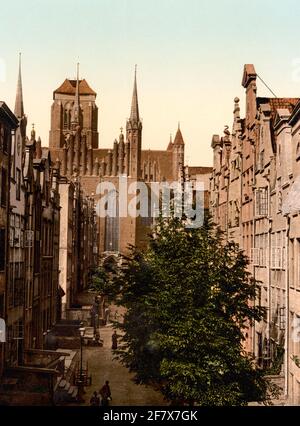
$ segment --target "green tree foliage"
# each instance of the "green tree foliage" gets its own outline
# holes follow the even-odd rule
[[[243,348],[244,333],[249,325],[263,317],[264,311],[253,303],[257,290],[258,283],[253,280],[247,270],[247,259],[234,243],[222,241],[222,235],[207,221],[203,227],[198,229],[185,228],[182,221],[176,218],[159,220],[147,250],[141,253],[133,249],[130,256],[123,260],[121,277],[114,282],[117,289],[123,288],[118,302],[126,308],[124,322],[118,326],[124,331],[122,343],[117,352],[119,359],[135,374],[138,382],[156,384],[167,399],[177,401],[189,401],[203,406],[218,405],[245,405],[249,401],[267,401],[269,384],[262,371],[256,368],[252,360],[248,357]]]
[[[93,271],[91,283],[89,289],[103,295],[107,296],[109,300],[113,300],[116,297],[119,290],[116,285],[116,278],[118,273],[118,269],[116,263],[117,262],[102,262],[102,265],[97,268]]]

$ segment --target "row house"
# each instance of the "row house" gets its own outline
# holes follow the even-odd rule
[[[5,322],[7,319],[7,287],[9,276],[9,239],[10,193],[9,189],[10,185],[10,172],[12,161],[11,151],[12,139],[15,135],[15,131],[18,126],[18,120],[4,102],[0,102],[0,378],[3,373],[4,367],[5,351],[5,347],[4,343],[6,338],[6,331]]]
[[[16,131],[12,133],[11,156],[9,183],[6,194],[9,194],[8,249],[7,263],[8,277],[6,285],[6,301],[5,308],[6,330],[5,364],[8,368],[26,364],[25,353],[27,349],[43,349],[44,334],[56,321],[57,302],[59,238],[59,226],[60,208],[58,188],[58,172],[52,165],[49,150],[42,151],[40,138],[37,142],[32,128],[30,141],[26,137],[27,120],[24,110],[21,71],[21,63],[19,63],[19,70],[14,114],[18,125]]]
[[[49,153],[45,152],[38,158],[36,149],[35,132],[31,131],[31,140],[25,139],[22,175],[22,194],[23,202],[18,205],[11,205],[10,224],[9,278],[7,285],[7,315],[6,324],[7,328],[6,349],[6,366],[14,367],[26,364],[24,357],[27,350],[38,349],[43,349],[44,335],[56,322],[58,299],[58,285],[59,265],[58,261],[59,249],[59,232],[60,208],[58,186],[59,182],[57,169],[51,167],[51,161]],[[11,181],[11,193],[14,198],[14,182]],[[17,213],[12,212],[19,207]]]
[[[7,317],[7,339],[8,343],[6,353],[6,365],[17,365],[23,363],[24,343],[24,317],[25,287],[26,275],[25,266],[26,246],[25,241],[26,235],[25,196],[25,183],[23,177],[23,163],[25,151],[26,135],[27,118],[24,112],[22,89],[21,70],[19,69],[16,98],[14,113],[18,121],[18,127],[12,136],[10,179],[10,192],[9,232],[8,236],[9,242],[8,276],[6,313]]]
[[[21,71],[20,64],[19,70],[16,99],[14,113],[1,101],[0,106],[0,404],[11,403],[9,389],[13,391],[15,403],[26,404],[35,400],[39,403],[51,403],[54,394],[55,380],[62,368],[61,357],[67,355],[59,351],[48,350],[50,332],[62,318],[67,318],[63,311],[76,305],[77,294],[88,287],[91,273],[97,262],[97,255],[95,245],[97,238],[94,200],[83,192],[79,179],[72,182],[60,175],[61,161],[53,162],[48,148],[42,148],[41,140],[37,136],[33,125],[29,140],[26,136],[27,118],[24,112]],[[32,395],[32,389],[37,385],[42,390]]]
[[[77,306],[77,294],[88,288],[91,274],[97,263],[97,226],[95,214],[95,207],[93,198],[85,195],[80,184],[80,179],[78,176],[72,181],[65,176],[60,176],[59,189],[61,207],[59,250],[59,265],[60,273],[59,277],[60,289],[62,295],[61,318],[65,319],[69,319],[69,314],[71,309]]]
[[[250,260],[249,270],[256,279],[261,281],[256,303],[267,308],[264,320],[249,327],[246,336],[246,350],[254,355],[260,367],[270,367],[272,372],[284,377],[284,391],[289,403],[300,404],[300,341],[298,333],[300,325],[300,252],[299,209],[300,177],[299,154],[300,102],[299,98],[258,97],[256,85],[257,75],[253,65],[249,64],[244,67],[242,84],[246,92],[245,118],[240,117],[239,99],[235,97],[233,124],[231,133],[226,126],[223,137],[213,135],[212,144],[214,155],[214,165],[210,183],[211,196],[210,207],[214,221],[224,232],[227,239],[238,243]]]

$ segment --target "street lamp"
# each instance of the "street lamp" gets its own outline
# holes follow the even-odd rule
[[[83,370],[83,339],[85,331],[85,328],[81,327],[80,329],[79,327],[80,337],[80,371],[78,385],[78,398],[79,402],[84,402],[83,396],[84,392]]]

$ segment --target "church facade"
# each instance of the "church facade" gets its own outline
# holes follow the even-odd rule
[[[66,79],[59,88],[54,91],[51,112],[51,125],[49,145],[52,157],[59,160],[61,166],[60,173],[71,179],[78,178],[87,194],[97,201],[99,197],[96,193],[97,186],[102,182],[114,184],[117,207],[116,217],[100,217],[98,221],[99,243],[98,247],[100,253],[120,252],[126,253],[130,245],[141,247],[146,243],[149,227],[152,222],[151,217],[145,218],[133,215],[121,215],[118,209],[118,200],[120,177],[126,178],[127,189],[134,186],[136,182],[145,182],[149,187],[151,182],[172,182],[182,178],[188,170],[184,165],[185,144],[179,125],[174,141],[170,140],[166,145],[166,149],[160,150],[142,150],[142,123],[139,111],[137,81],[135,72],[130,114],[124,134],[121,127],[121,134],[115,139],[111,148],[104,148],[99,144],[98,125],[98,109],[96,103],[96,93],[89,85],[85,79]],[[128,195],[129,204],[137,194],[137,190],[131,190]]]

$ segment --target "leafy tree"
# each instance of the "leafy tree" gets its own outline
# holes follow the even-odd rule
[[[255,320],[259,321],[264,315],[263,309],[254,305],[253,301],[257,292],[258,284],[250,275],[247,269],[248,261],[236,244],[224,241],[221,233],[208,221],[199,229],[185,228],[182,221],[174,217],[169,219],[159,219],[147,250],[143,252],[132,249],[129,257],[123,259],[122,274],[114,282],[115,287],[122,290],[118,303],[126,308],[124,322],[118,325],[123,331],[122,343],[116,353],[119,358],[131,371],[135,372],[137,382],[156,384],[167,399],[175,401],[179,400],[206,406],[211,405],[245,405],[249,401],[268,401],[271,386],[261,370],[257,369],[243,349],[244,333],[247,327]]]
[[[91,283],[89,288],[92,290],[109,298],[109,300],[113,300],[117,295],[120,292],[115,283],[117,274],[118,274],[118,270],[115,263],[109,262],[102,262],[102,265],[96,268],[93,273]]]

